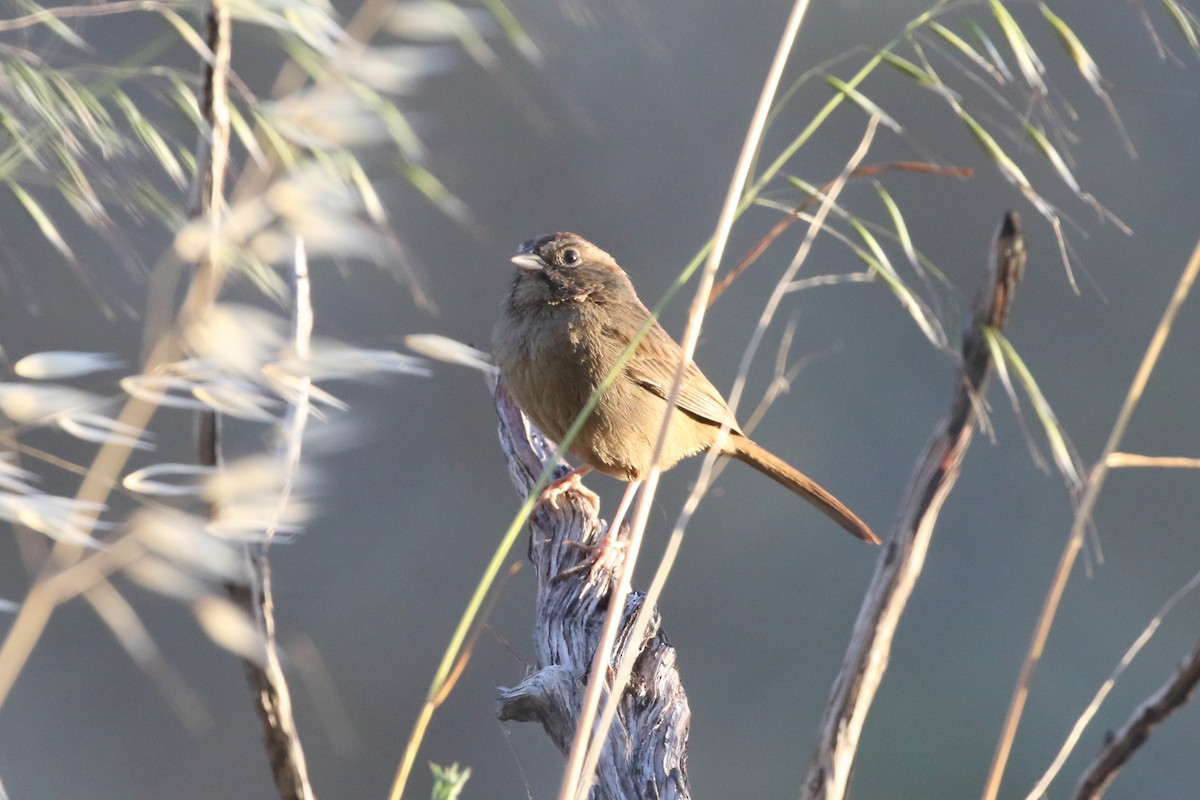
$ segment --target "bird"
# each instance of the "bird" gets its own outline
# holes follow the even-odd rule
[[[503,382],[519,406],[543,434],[556,442],[561,441],[586,404],[651,317],[628,276],[613,257],[575,233],[557,232],[524,241],[511,261],[518,268],[493,333],[493,355]],[[583,463],[549,488],[547,496],[553,501],[558,491],[592,469],[627,482],[628,488],[605,541],[612,540],[637,488],[649,470],[675,374],[683,355],[681,346],[654,320],[594,407],[567,451]],[[665,471],[683,459],[718,446],[720,455],[742,461],[806,500],[852,535],[878,545],[879,539],[853,511],[813,480],[748,437],[739,426],[723,396],[689,359],[658,465]],[[724,425],[728,435],[718,437]]]

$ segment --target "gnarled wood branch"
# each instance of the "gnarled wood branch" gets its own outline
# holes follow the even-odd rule
[[[615,578],[611,565],[564,574],[585,557],[578,545],[596,545],[607,526],[597,517],[598,501],[590,492],[573,490],[561,495],[556,509],[545,502],[531,514],[529,556],[535,567],[537,586],[534,638],[537,663],[533,672],[515,687],[499,689],[497,714],[501,720],[538,721],[565,756],[571,747],[590,669]],[[676,665],[676,653],[663,634],[657,613],[642,640],[629,642],[627,629],[642,605],[642,595],[634,591],[626,601],[620,634],[612,659],[614,666],[630,646],[640,653],[595,775],[594,800],[637,798],[689,798],[686,764],[690,711]],[[499,434],[514,485],[523,498],[534,486],[553,450],[520,411],[499,381],[494,395],[500,419]]]

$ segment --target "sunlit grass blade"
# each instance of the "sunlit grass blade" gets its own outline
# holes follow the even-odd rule
[[[473,223],[473,217],[467,205],[450,191],[433,173],[426,168],[418,164],[407,164],[403,169],[404,177],[416,188],[448,216],[465,224]]]
[[[56,177],[59,190],[72,207],[84,220],[88,225],[98,228],[103,227],[111,221],[106,209],[87,174],[87,171],[77,158],[63,142],[50,141],[48,147],[63,170],[62,174]]]
[[[1045,74],[1045,67],[1014,18],[1000,0],[990,0],[990,7],[1004,34],[1014,55],[1018,66],[1027,84],[1041,95],[1047,94],[1048,90],[1043,78]]]
[[[302,374],[297,374],[297,370],[285,364],[267,364],[262,369],[264,380],[281,399],[290,404],[306,401],[310,404],[309,413],[318,419],[325,420],[325,415],[315,406],[323,406],[341,411],[349,410],[349,405],[330,393],[312,383],[311,378]]]
[[[44,238],[64,257],[71,261],[75,261],[75,255],[53,222],[38,202],[15,181],[9,179],[4,182],[21,205],[33,220]]]
[[[45,75],[49,88],[56,92],[64,110],[69,112],[62,115],[62,120],[86,135],[86,139],[98,149],[103,156],[110,157],[123,143],[121,136],[114,128],[111,117],[108,112],[89,90],[69,80],[58,70],[46,69]]]
[[[1105,89],[1100,69],[1080,39],[1069,26],[1044,3],[1040,3],[1039,8],[1055,30],[1068,53],[1076,65],[1081,75],[1104,104],[1113,122],[1121,136],[1127,151],[1132,157],[1136,157],[1136,151],[1111,98]]]
[[[210,588],[205,582],[167,560],[146,552],[123,569],[124,576],[141,587],[170,598],[189,603],[209,592]]]
[[[1094,202],[1094,198],[1083,190],[1064,159],[1058,151],[1048,139],[1040,128],[1031,123],[1026,123],[1025,128],[1026,132],[1038,148],[1049,161],[1060,178],[1077,196],[1090,202]]]
[[[1000,147],[995,138],[962,107],[956,105],[955,109],[959,117],[966,125],[973,136],[996,165],[1005,179],[1021,190],[1028,197],[1037,196],[1028,179],[1013,159]]]
[[[1149,456],[1124,452],[1113,452],[1106,461],[1107,466],[1111,468],[1128,468],[1132,467],[1145,468],[1190,469],[1200,469],[1200,458],[1176,456]]]
[[[316,380],[342,380],[380,373],[411,374],[425,376],[431,374],[422,359],[389,350],[351,347],[334,341],[317,339],[312,345],[310,354],[307,358],[290,360],[282,364],[293,373]]]
[[[341,161],[342,171],[356,191],[366,213],[373,223],[380,226],[386,226],[388,222],[388,216],[385,205],[380,198],[371,179],[367,174],[360,161],[347,153]]]
[[[978,23],[973,19],[967,18],[966,23],[972,34],[984,49],[995,68],[1004,79],[1003,83],[1013,81],[1013,76],[996,45]]]
[[[1192,16],[1189,11],[1176,0],[1163,0],[1163,4],[1190,47],[1195,51],[1200,51],[1200,24]]]
[[[923,301],[919,299],[899,277],[876,238],[867,229],[856,217],[850,217],[848,221],[873,255],[869,263],[872,268],[878,271],[882,279],[916,323],[919,329],[934,346],[944,350],[948,345],[946,335],[939,321]]]
[[[237,139],[246,150],[249,157],[261,168],[267,167],[268,161],[260,146],[253,129],[236,103],[229,103],[229,111],[231,127]]]
[[[158,11],[164,20],[173,27],[182,40],[207,64],[212,64],[213,54],[201,35],[185,19],[172,9],[164,7]]]
[[[264,141],[263,146],[269,146],[272,156],[278,159],[283,167],[289,170],[294,169],[299,161],[297,151],[276,128],[269,114],[264,113],[259,109],[250,109],[251,118],[255,125],[255,129]]]
[[[1004,85],[1006,78],[997,67],[968,42],[956,33],[932,19],[926,26],[956,50],[967,58],[980,69],[989,75],[999,84]]]
[[[1044,3],[1039,3],[1040,10],[1059,36],[1064,46],[1074,62],[1081,75],[1097,95],[1105,95],[1099,68],[1079,38],[1067,24]]]
[[[1057,173],[1063,181],[1076,195],[1081,200],[1091,206],[1101,218],[1109,220],[1128,235],[1132,233],[1128,226],[1100,203],[1093,195],[1083,190],[1059,152],[1049,141],[1042,130],[1030,123],[1026,123],[1026,131],[1035,144],[1051,163]]]
[[[1032,461],[1038,470],[1049,473],[1050,469],[1038,446],[1035,438],[1027,423],[1016,387],[1012,380],[1006,360],[997,340],[985,331],[985,338],[997,375],[1009,399],[1012,410],[1020,428]],[[994,431],[988,422],[988,437],[995,441]]]
[[[0,454],[0,490],[20,494],[26,494],[36,491],[34,484],[41,480],[37,474],[21,467],[15,462],[15,454],[9,452]]]
[[[129,533],[147,550],[206,580],[237,583],[246,581],[246,559],[237,547],[208,533],[205,519],[164,507],[143,509],[135,513],[129,523]]]
[[[1079,289],[1073,272],[1058,210],[1035,190],[1019,167],[1004,151],[990,134],[969,114],[955,101],[953,107],[978,142],[995,162],[1001,173],[1006,179],[1020,190],[1025,197],[1050,224],[1055,234],[1064,268],[1073,290],[1078,293]],[[1109,215],[1115,221],[1120,222]]]
[[[826,75],[826,79],[835,89],[843,94],[853,103],[865,112],[869,116],[878,116],[881,123],[893,131],[899,133],[903,130],[899,123],[884,111],[875,103],[863,94],[840,79],[833,75]]]
[[[493,16],[513,46],[531,63],[538,66],[542,65],[545,60],[544,55],[502,0],[482,0],[482,4]]]
[[[1074,491],[1081,488],[1083,483],[1072,448],[1065,432],[1030,371],[1009,341],[998,331],[989,328],[985,333],[990,347],[1014,370],[1026,394],[1030,399],[1047,438],[1057,469]]]
[[[848,222],[865,246],[859,247],[847,241],[853,250],[885,283],[930,342],[940,349],[947,347],[947,339],[940,322],[924,302],[912,292],[899,276],[879,241],[860,219],[835,204],[833,211]],[[788,180],[807,194],[818,197],[823,195],[819,188],[793,176]],[[825,229],[833,233],[832,228]]]
[[[93,393],[54,384],[0,383],[0,411],[12,420],[19,423],[40,424],[48,422],[61,415],[85,411],[103,406],[105,399]]]
[[[20,120],[4,109],[0,107],[0,126],[9,136],[12,144],[0,154],[0,176],[11,176],[20,165],[22,158],[39,171],[46,171],[49,167],[42,155],[35,146],[35,139]]]
[[[923,270],[914,244],[902,214],[899,207],[891,195],[880,182],[876,181],[875,188],[889,215],[897,238],[908,260],[918,274],[923,274]]]
[[[201,131],[205,130],[206,123],[201,115],[194,89],[175,72],[166,73],[165,77],[169,85],[167,96],[171,103],[185,115],[195,130]],[[194,173],[194,163],[190,171]]]
[[[91,49],[87,42],[82,38],[68,25],[60,19],[53,12],[30,0],[16,0],[15,5],[22,10],[31,15],[37,15],[50,31],[65,42],[78,49],[87,51]]]
[[[890,51],[882,51],[879,56],[883,61],[905,75],[909,77],[926,87],[934,87],[939,82],[924,69],[915,63]]]
[[[122,91],[114,92],[114,101],[125,117],[131,128],[148,151],[157,161],[163,170],[177,186],[182,187],[186,184],[187,178],[179,161],[170,147],[152,123],[146,119],[130,97]]]
[[[298,42],[320,56],[327,58],[333,57],[337,47],[345,38],[344,31],[331,16],[332,8],[326,3],[295,2],[291,0],[230,0],[228,6],[231,16],[236,20],[275,31],[289,41]]]
[[[902,74],[914,80],[923,87],[931,90],[951,102],[957,102],[958,95],[930,71],[909,60],[895,54],[890,51],[880,52],[880,59],[891,66]]]

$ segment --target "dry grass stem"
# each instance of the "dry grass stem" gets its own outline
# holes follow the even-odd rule
[[[1041,611],[1013,693],[982,794],[983,800],[995,800],[1033,678],[1076,557],[1081,549],[1086,531],[1109,469],[1108,460],[1117,450],[1154,369],[1179,311],[1190,292],[1200,270],[1200,243],[1198,243],[1182,273],[1130,386],[1109,436],[1083,487],[1073,523]]]
[[[755,159],[760,147],[766,124],[784,69],[809,4],[807,0],[796,0],[786,24],[763,87],[722,207],[709,257],[701,274],[681,343],[682,353],[675,375],[649,470],[638,499],[626,552],[626,560],[609,604],[609,611],[597,650],[587,693],[559,795],[559,800],[577,800],[587,794],[588,777],[593,772],[607,736],[607,727],[592,728],[599,704],[602,687],[640,546],[642,536],[661,473],[658,464],[666,437],[668,424],[676,406],[686,364],[694,354],[710,292]],[[624,692],[624,683],[617,682],[613,695]]]

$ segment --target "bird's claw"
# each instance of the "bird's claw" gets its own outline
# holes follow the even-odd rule
[[[577,493],[581,499],[589,505],[593,513],[599,513],[599,497],[593,492],[582,484],[582,477],[580,473],[573,471],[563,477],[551,482],[543,491],[539,502],[549,504],[554,510],[561,510],[558,501],[561,495],[573,491]]]
[[[598,544],[587,544],[573,540],[568,540],[563,543],[568,547],[581,551],[585,554],[578,563],[561,571],[554,577],[555,582],[587,571],[589,582],[596,582],[604,571],[616,573],[624,559],[625,540],[605,535]]]

